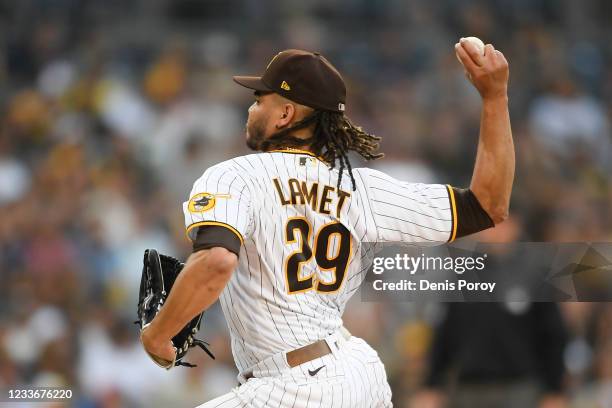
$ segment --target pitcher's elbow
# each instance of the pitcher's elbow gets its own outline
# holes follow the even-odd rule
[[[201,250],[196,252],[191,255],[188,263],[197,265],[194,267],[199,271],[198,276],[203,283],[207,283],[213,280],[226,281],[233,272],[237,265],[238,261],[238,257],[230,251],[222,247],[213,247],[213,248]]]
[[[496,208],[489,212],[489,215],[495,225],[501,224],[503,222],[509,217],[509,206],[505,206],[503,207]]]
[[[215,247],[210,250],[208,261],[208,267],[217,275],[231,275],[236,267],[238,262],[237,256],[233,253],[224,248],[220,247]]]

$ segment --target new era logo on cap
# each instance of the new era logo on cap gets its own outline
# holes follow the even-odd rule
[[[336,69],[326,58],[319,54],[301,50],[285,50],[276,55],[269,63],[262,77],[233,76],[234,81],[248,88],[263,92],[275,92],[297,103],[317,109],[338,112],[345,112],[346,88],[341,75]]]

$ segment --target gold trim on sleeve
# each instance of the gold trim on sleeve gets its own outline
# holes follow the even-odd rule
[[[447,187],[449,194],[450,201],[452,209],[452,229],[450,237],[448,241],[448,242],[452,242],[454,241],[456,237],[458,221],[457,216],[457,212],[454,191],[452,187],[453,186],[447,185]]]
[[[202,226],[206,226],[208,225],[225,227],[234,233],[239,239],[242,245],[244,245],[244,240],[242,236],[239,231],[230,225],[222,222],[214,221],[201,221],[203,222],[198,222],[190,225],[186,230],[186,235],[190,240],[189,233],[192,229]]]

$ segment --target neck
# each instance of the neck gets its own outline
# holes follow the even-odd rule
[[[262,151],[276,150],[284,148],[291,148],[309,151],[315,155],[319,153],[313,148],[314,134],[320,115],[316,112],[304,118],[293,122],[261,141],[259,146]]]
[[[312,132],[308,129],[296,129],[285,135],[279,135],[283,130],[279,131],[277,134],[273,135],[265,141],[262,146],[263,151],[290,149],[296,150],[307,151],[317,155],[312,146],[312,141],[309,142],[306,140],[312,137]],[[300,142],[304,140],[304,144]]]
[[[306,140],[311,138],[314,134],[310,128],[301,128],[303,129],[298,129],[291,131],[290,135],[296,139]],[[311,147],[311,143],[305,143],[301,145],[298,144],[294,144],[290,147],[297,149],[310,151]]]

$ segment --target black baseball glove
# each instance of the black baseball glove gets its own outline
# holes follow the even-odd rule
[[[184,266],[183,263],[172,257],[160,254],[154,249],[145,249],[137,312],[139,320],[134,323],[139,325],[141,331],[148,326],[158,313],[168,296],[177,277]],[[155,363],[166,369],[181,365],[191,367],[196,365],[181,361],[185,356],[191,347],[198,346],[204,350],[211,358],[215,358],[207,347],[208,343],[193,337],[199,330],[203,312],[194,318],[176,335],[171,339],[176,351],[175,361],[169,362],[160,359],[153,355],[149,354]]]

